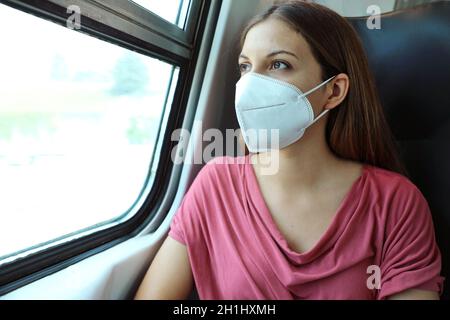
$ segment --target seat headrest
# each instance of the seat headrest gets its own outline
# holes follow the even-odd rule
[[[381,15],[381,29],[368,29],[367,24],[367,17],[347,18],[359,34],[367,53],[370,66],[375,78],[377,87],[390,124],[395,135],[398,140],[412,140],[432,138],[438,130],[450,120],[450,1],[440,1],[408,9]]]

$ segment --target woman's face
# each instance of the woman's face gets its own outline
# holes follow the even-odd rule
[[[241,54],[239,58],[239,64],[241,75],[251,72],[262,74],[293,84],[304,92],[308,91],[323,82],[321,75],[321,67],[314,57],[310,48],[303,36],[295,31],[286,23],[279,19],[274,18],[270,18],[251,28],[246,37]],[[308,96],[316,115],[321,112],[323,107],[326,103],[328,97],[324,91],[319,89]]]

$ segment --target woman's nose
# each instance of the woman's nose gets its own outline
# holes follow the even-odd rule
[[[256,73],[264,75],[268,75],[266,74],[268,73],[265,67],[261,64],[255,64],[250,68],[249,68],[248,72]]]

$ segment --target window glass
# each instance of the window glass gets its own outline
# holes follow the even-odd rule
[[[176,83],[178,68],[163,62],[72,30],[0,4],[0,36],[2,43],[0,54],[0,260],[8,255],[63,236],[119,218],[129,211],[138,199],[147,179],[157,141],[158,131],[172,101],[172,85]]]
[[[183,29],[184,29],[190,3],[190,0],[134,0],[132,1],[136,3],[146,9],[158,15],[164,19],[174,24]]]

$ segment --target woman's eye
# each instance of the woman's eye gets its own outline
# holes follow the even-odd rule
[[[241,73],[247,72],[249,68],[249,65],[247,64],[240,64],[239,67]]]
[[[273,69],[277,70],[280,69],[289,69],[289,65],[288,64],[281,61],[275,61],[272,65]]]

